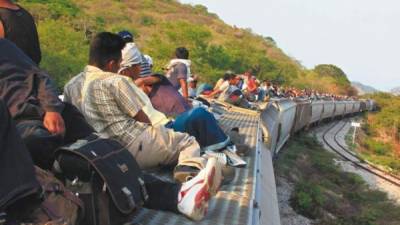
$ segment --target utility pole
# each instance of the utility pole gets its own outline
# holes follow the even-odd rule
[[[353,132],[353,142],[352,140],[353,145],[355,144],[356,132],[357,128],[362,126],[361,125],[359,122],[352,122],[351,125],[354,129]]]

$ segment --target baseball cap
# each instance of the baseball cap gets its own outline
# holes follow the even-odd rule
[[[125,41],[132,41],[133,43],[133,36],[129,31],[125,30],[118,32],[118,35]]]

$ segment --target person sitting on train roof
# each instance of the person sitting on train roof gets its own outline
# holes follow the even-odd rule
[[[143,101],[143,93],[130,78],[116,74],[120,68],[121,52],[126,45],[120,36],[107,32],[103,32],[96,35],[91,42],[89,56],[89,63],[81,74],[71,80],[66,87],[65,101],[71,101],[73,97],[70,93],[81,93],[81,100],[76,103],[88,121],[100,135],[120,141],[135,157],[140,167],[146,169],[163,166],[177,165],[174,172],[175,179],[182,181],[196,173],[204,166],[205,159],[200,157],[200,147],[195,138],[185,133],[176,132],[160,124],[154,125],[145,112],[146,102]],[[140,71],[140,64],[137,68],[130,68]]]
[[[226,71],[222,78],[220,80],[222,79],[223,82],[217,82],[212,92],[204,95],[205,97],[212,98],[216,97],[220,100],[222,101],[225,100],[225,91],[226,93],[231,85],[236,85],[240,77],[235,75],[232,71]]]
[[[0,97],[6,104],[10,112],[12,117],[16,122],[17,129],[27,147],[30,152],[35,164],[45,169],[51,168],[54,160],[54,151],[63,144],[71,143],[80,138],[84,138],[94,131],[75,107],[70,104],[65,104],[59,100],[57,88],[53,81],[47,73],[37,67],[35,62],[13,43],[6,39],[0,39]]]
[[[249,101],[253,102],[257,101],[257,97],[259,93],[259,91],[257,83],[255,76],[253,76],[250,70],[248,70],[240,77],[242,77],[244,82],[242,87],[242,91],[246,97]]]
[[[166,71],[166,76],[176,90],[180,90],[180,91],[185,99],[188,99],[189,95],[188,94],[188,87],[187,80],[191,75],[191,62],[189,59],[189,52],[187,48],[183,47],[178,47],[175,51],[175,58],[170,61],[169,63],[166,67],[167,73]]]
[[[152,60],[150,56],[148,56],[146,57],[145,55],[141,54],[141,62],[140,66],[141,70],[140,75],[142,76],[152,74]],[[117,33],[122,38],[125,43],[131,45],[136,46],[138,45],[134,42],[134,38],[133,34],[126,30],[124,30]]]
[[[203,96],[207,98],[212,98],[217,97],[218,100],[222,101],[238,106],[245,108],[252,108],[252,105],[247,101],[242,92],[237,86],[240,80],[241,80],[240,76],[239,76],[235,74],[231,71],[226,71],[223,77],[224,82],[220,85],[218,89],[204,95]]]

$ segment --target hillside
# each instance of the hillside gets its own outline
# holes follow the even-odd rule
[[[397,87],[392,89],[391,88],[390,93],[392,93],[393,95],[400,96],[400,87]]]
[[[361,149],[360,150],[362,155],[367,159],[373,162],[384,166],[395,173],[400,174],[400,113],[399,115],[400,107],[400,97],[385,93],[376,93],[365,97],[374,99],[378,105],[378,111],[373,113],[367,113],[366,122],[363,127],[363,133],[358,137]]]
[[[350,83],[352,84],[351,85],[357,90],[359,95],[370,94],[372,94],[378,92],[378,90],[371,86],[365,85],[359,82],[354,81]]]
[[[193,71],[201,77],[203,81],[212,82],[218,79],[225,70],[231,69],[239,73],[249,69],[253,69],[258,78],[272,80],[285,85],[291,85],[303,88],[311,88],[324,92],[328,90],[340,94],[347,94],[350,87],[349,83],[336,82],[336,77],[321,77],[316,71],[306,69],[294,59],[288,56],[280,49],[272,38],[255,34],[249,29],[243,29],[227,25],[216,15],[208,12],[206,7],[198,5],[194,6],[182,4],[174,0],[112,0],[108,1],[92,0],[59,0],[55,1],[37,0],[21,0],[16,1],[30,11],[34,16],[37,22],[43,54],[42,68],[46,69],[56,80],[60,88],[68,80],[82,70],[87,61],[89,39],[99,31],[109,31],[116,32],[126,28],[135,34],[137,42],[143,52],[152,56],[155,63],[155,69],[159,70],[167,63],[176,47],[183,46],[189,48],[193,65]]]

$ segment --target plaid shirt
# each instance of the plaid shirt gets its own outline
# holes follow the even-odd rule
[[[63,101],[66,102],[73,104],[74,106],[78,108],[81,113],[82,111],[82,92],[83,84],[85,80],[86,68],[85,71],[72,78],[64,87],[63,96],[64,96]]]
[[[135,85],[130,78],[116,74],[103,71],[93,66],[87,66],[84,72],[85,79],[82,90],[82,111],[88,121],[94,128],[98,132],[103,136],[109,138],[114,138],[127,145],[134,141],[149,125],[137,121],[132,118],[143,108],[145,104],[140,97],[134,88]]]

